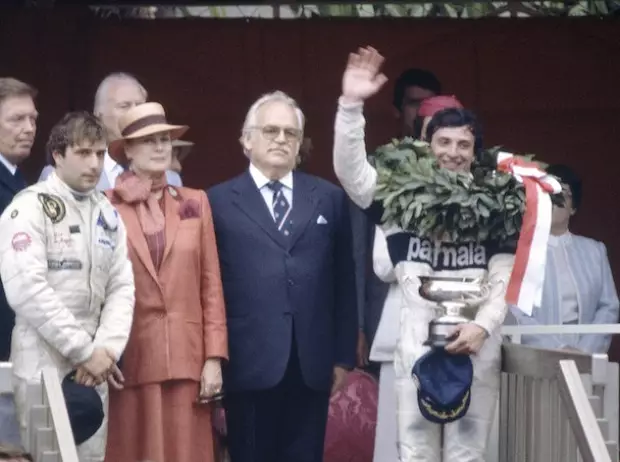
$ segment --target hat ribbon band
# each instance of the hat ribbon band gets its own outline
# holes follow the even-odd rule
[[[136,120],[123,129],[121,133],[122,137],[126,137],[139,130],[151,125],[160,124],[165,124],[167,123],[165,115],[157,114],[155,115],[149,115],[142,118]]]

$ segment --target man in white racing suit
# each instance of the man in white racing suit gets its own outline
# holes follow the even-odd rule
[[[514,249],[503,250],[491,243],[465,244],[431,241],[396,227],[383,225],[397,280],[403,290],[403,303],[400,314],[400,331],[395,354],[395,370],[397,399],[398,447],[400,460],[404,462],[421,461],[471,462],[484,461],[488,436],[499,391],[501,338],[499,331],[507,310],[504,296],[514,262]],[[455,330],[455,340],[445,347],[449,353],[470,354],[474,367],[474,377],[471,389],[471,404],[464,418],[444,425],[443,444],[441,426],[425,419],[420,413],[417,400],[417,387],[411,375],[415,361],[430,349],[422,344],[428,338],[428,324],[436,315],[433,304],[420,298],[418,276],[433,275],[452,277],[486,277],[492,282],[491,297],[480,307],[473,322],[459,325]],[[367,48],[351,54],[344,76],[335,124],[334,157],[335,172],[349,196],[379,224],[382,212],[372,213],[378,204],[374,200],[378,172],[367,162],[364,136],[363,101],[378,92],[387,79],[379,70],[383,59],[373,48]],[[468,172],[481,145],[481,138],[475,117],[468,111],[461,109],[446,109],[434,117],[428,128],[428,140],[441,168]],[[443,119],[439,115],[447,111],[451,114]]]
[[[26,390],[28,384],[40,382],[42,369],[46,367],[57,368],[61,382],[69,372],[76,371],[76,382],[96,388],[107,410],[107,382],[118,387],[122,386],[123,377],[116,365],[127,343],[133,318],[134,298],[133,271],[127,252],[125,227],[107,197],[94,189],[101,173],[106,146],[105,129],[94,116],[81,112],[67,114],[52,130],[47,145],[47,152],[56,169],[47,179],[20,192],[0,217],[0,273],[9,305],[16,313],[11,352],[13,367],[15,400],[24,444],[29,447],[28,426],[29,413]],[[104,460],[107,419],[94,435],[78,447],[80,462],[99,462]]]

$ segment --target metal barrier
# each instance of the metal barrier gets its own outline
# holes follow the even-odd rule
[[[486,462],[618,462],[619,382],[618,364],[609,362],[606,355],[590,355],[578,352],[542,349],[519,345],[522,335],[535,334],[620,334],[620,325],[514,326],[504,326],[501,333],[514,342],[503,344],[502,376],[499,404]],[[38,462],[79,462],[62,392],[59,376],[54,369],[43,370],[42,383],[28,389],[28,400],[31,411],[26,446]],[[11,390],[11,364],[0,362],[0,393]]]
[[[501,333],[513,338],[513,344],[507,343],[503,345],[502,375],[499,405],[494,429],[491,438],[487,462],[571,462],[575,461],[596,462],[618,462],[618,416],[619,410],[618,363],[609,363],[606,355],[590,355],[576,351],[548,350],[515,344],[520,342],[521,335],[533,334],[620,333],[620,325],[564,325],[560,326],[505,326]]]
[[[54,368],[45,368],[42,372],[42,383],[28,385],[27,394],[27,405],[30,412],[28,426],[22,442],[26,450],[32,454],[36,462],[79,462],[76,448],[58,373]],[[11,363],[0,363],[0,392],[12,391]]]

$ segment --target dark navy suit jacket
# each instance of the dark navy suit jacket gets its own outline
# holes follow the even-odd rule
[[[12,331],[14,326],[15,314],[8,304],[3,288],[0,282],[0,361],[8,361],[10,353],[10,346]],[[0,215],[7,208],[17,193],[27,186],[21,177],[16,177],[8,170],[4,164],[0,162]]]
[[[227,392],[269,389],[277,385],[284,376],[295,337],[302,375],[307,386],[317,390],[327,390],[331,387],[334,365],[354,367],[357,330],[356,298],[350,222],[347,198],[341,189],[322,179],[300,172],[293,173],[293,233],[287,238],[278,231],[268,207],[249,172],[245,173],[208,191],[215,227],[226,306],[230,359],[224,368],[224,385]]]

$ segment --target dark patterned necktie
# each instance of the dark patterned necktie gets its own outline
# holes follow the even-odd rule
[[[286,236],[291,236],[292,228],[291,212],[292,208],[285,196],[283,190],[283,184],[278,181],[273,181],[267,185],[273,192],[272,206],[275,222],[278,230]]]

